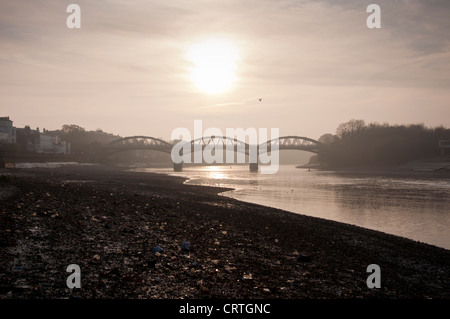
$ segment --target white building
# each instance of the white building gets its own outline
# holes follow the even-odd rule
[[[45,134],[45,130],[44,128],[44,133],[40,133],[39,136],[39,144],[37,144],[35,148],[35,152],[42,153],[66,154],[70,154],[70,143],[65,142],[67,141],[62,141],[59,136],[53,136],[47,135]]]
[[[36,147],[35,152],[40,153],[53,153],[53,151],[54,137],[40,133],[39,136],[39,144],[36,144]]]

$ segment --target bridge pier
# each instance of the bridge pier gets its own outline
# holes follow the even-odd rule
[[[258,172],[258,163],[251,163],[249,164],[250,172]]]
[[[173,163],[173,168],[175,172],[181,172],[182,170],[182,162],[180,163]]]

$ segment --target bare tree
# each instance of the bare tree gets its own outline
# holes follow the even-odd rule
[[[355,134],[365,128],[366,125],[364,120],[357,120],[353,119],[349,121],[344,123],[341,123],[338,127],[336,131],[337,136],[342,139],[342,138],[354,136]]]

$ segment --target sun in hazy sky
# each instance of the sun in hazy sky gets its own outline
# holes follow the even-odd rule
[[[231,41],[219,39],[207,39],[200,42],[195,43],[190,46],[187,53],[187,58],[191,64],[190,77],[192,81],[201,92],[209,94],[216,94],[228,91],[236,80],[236,74],[237,62],[239,55],[236,45]]]
[[[406,1],[374,0],[382,8],[380,29],[368,29],[366,20],[370,14],[366,11],[368,4],[357,0],[338,1],[334,0],[192,1],[175,0],[97,1],[80,0],[75,2],[81,7],[81,29],[69,29],[66,24],[68,2],[47,0],[0,0],[0,116],[10,116],[16,127],[32,126],[55,130],[66,124],[74,123],[90,131],[98,128],[121,136],[146,135],[169,139],[172,129],[179,127],[190,127],[195,119],[202,119],[207,127],[228,128],[238,127],[280,128],[280,134],[305,136],[317,139],[324,133],[334,133],[339,124],[352,119],[362,119],[368,122],[399,124],[423,123],[428,126],[450,125],[450,45],[448,33],[450,29],[450,0]]]

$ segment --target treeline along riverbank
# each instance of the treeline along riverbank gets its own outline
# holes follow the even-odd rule
[[[340,124],[336,131],[336,135],[327,134],[321,137],[320,141],[325,142],[317,159],[323,166],[330,168],[353,167],[392,167],[402,165],[412,161],[442,156],[450,153],[448,150],[439,148],[439,141],[450,140],[450,129],[442,127],[428,128],[423,125],[400,125],[378,124],[374,123],[368,124],[361,120],[350,120],[352,121]]]

